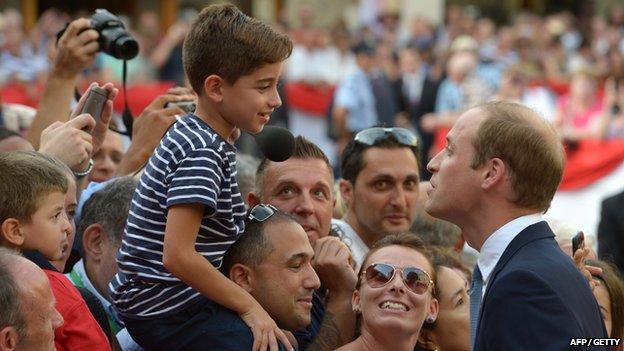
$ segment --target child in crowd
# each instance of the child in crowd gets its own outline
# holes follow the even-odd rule
[[[245,15],[232,5],[215,5],[204,8],[191,28],[184,42],[183,57],[185,72],[198,98],[196,111],[182,117],[170,128],[149,160],[133,199],[118,260],[120,271],[110,284],[112,298],[132,337],[147,350],[197,350],[220,349],[219,338],[224,336],[205,326],[208,321],[218,319],[216,303],[238,314],[251,329],[254,339],[253,350],[277,349],[279,341],[290,350],[291,345],[285,335],[253,297],[218,271],[224,253],[243,231],[246,211],[236,180],[235,143],[241,132],[258,133],[269,120],[269,114],[282,104],[276,88],[283,62],[292,52],[292,43],[287,36],[276,32],[266,24]]]
[[[47,275],[56,300],[56,307],[64,320],[64,324],[55,330],[55,350],[111,350],[106,336],[90,312],[79,292],[63,274],[57,271],[50,262],[61,260],[69,248],[68,235],[73,230],[65,207],[65,199],[69,186],[66,172],[48,158],[33,151],[0,153],[0,229],[0,246],[28,252],[27,256],[41,267]]]

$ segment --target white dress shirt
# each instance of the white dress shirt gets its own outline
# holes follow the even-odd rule
[[[540,213],[528,215],[519,217],[509,222],[498,229],[485,241],[481,248],[477,263],[483,278],[483,284],[482,297],[486,290],[489,279],[500,258],[508,246],[519,233],[528,227],[544,220]]]

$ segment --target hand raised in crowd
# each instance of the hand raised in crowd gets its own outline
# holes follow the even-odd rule
[[[59,158],[73,170],[80,172],[87,168],[88,162],[92,155],[99,150],[108,130],[108,126],[112,117],[113,107],[112,102],[119,91],[110,83],[101,86],[108,91],[108,99],[105,105],[100,119],[97,121],[91,116],[87,114],[80,114],[88,95],[88,90],[82,97],[71,115],[71,119],[66,122],[54,122],[42,132],[39,151]],[[99,84],[92,83],[89,89]]]
[[[251,309],[240,315],[243,320],[250,328],[252,332],[254,340],[252,350],[255,351],[263,351],[267,350],[274,351],[278,351],[278,341],[282,343],[285,346],[286,350],[294,350],[288,338],[285,334],[276,324],[266,311],[256,302]]]
[[[92,136],[84,130],[91,130],[95,125],[95,121],[89,114],[83,114],[67,122],[55,122],[44,130],[41,135],[40,147],[39,152],[47,154],[58,158],[67,165],[74,171],[79,171],[79,166],[86,160],[88,160],[93,151],[92,140]]]
[[[132,142],[129,148],[117,169],[117,175],[128,175],[138,170],[148,159],[170,126],[175,122],[177,117],[185,114],[184,110],[177,106],[165,108],[166,104],[171,102],[194,101],[196,97],[190,89],[180,87],[176,87],[168,90],[166,94],[159,96],[153,100],[133,122],[132,138]]]
[[[328,236],[318,239],[314,244],[314,249],[315,255],[312,264],[324,287],[328,289],[331,294],[345,293],[351,295],[355,289],[357,281],[357,276],[352,265],[353,263],[350,250],[339,238]]]
[[[71,22],[59,40],[56,54],[53,65],[53,70],[52,74],[68,78],[75,78],[85,69],[93,64],[96,54],[99,49],[98,39],[100,34],[95,30],[90,29],[90,20],[85,18],[81,18]]]
[[[39,102],[39,107],[32,123],[29,135],[30,141],[37,149],[43,130],[57,121],[66,122],[73,97],[76,83],[84,69],[92,65],[99,47],[97,40],[99,36],[98,32],[90,28],[90,19],[81,18],[71,22],[59,40],[52,54],[52,66],[49,72],[42,97]]]
[[[598,267],[593,266],[589,266],[585,264],[585,260],[590,253],[590,248],[583,248],[577,250],[574,254],[573,258],[576,266],[584,277],[585,277],[593,291],[596,286],[600,284],[597,280],[593,279],[593,275],[599,275],[602,273],[602,269]]]

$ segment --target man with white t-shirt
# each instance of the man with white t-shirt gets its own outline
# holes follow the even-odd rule
[[[388,234],[409,231],[416,215],[419,190],[419,163],[418,138],[409,130],[402,128],[374,128],[366,129],[356,134],[345,148],[342,161],[342,179],[340,183],[340,193],[347,207],[347,211],[342,219],[332,221],[332,227],[350,248],[358,267],[362,264],[363,258],[373,244]]]

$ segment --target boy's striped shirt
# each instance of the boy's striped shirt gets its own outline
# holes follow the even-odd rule
[[[173,205],[193,203],[205,204],[205,210],[195,245],[196,250],[216,267],[220,267],[223,254],[244,230],[245,207],[236,182],[236,161],[235,148],[224,140],[204,122],[196,116],[190,114],[181,118],[170,128],[149,160],[146,169],[134,194],[121,248],[117,258],[120,270],[110,284],[112,298],[120,313],[136,318],[146,318],[165,315],[187,307],[201,298],[200,294],[166,270],[163,265],[163,244],[168,208]]]

